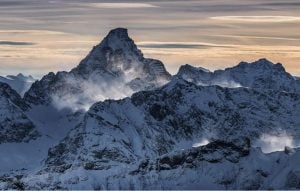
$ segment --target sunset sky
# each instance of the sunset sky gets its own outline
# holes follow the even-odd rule
[[[176,73],[179,66],[186,63],[207,68],[213,70],[235,65],[241,61],[253,61],[263,57],[267,58],[274,62],[280,62],[286,67],[287,71],[295,75],[300,75],[300,0],[212,0],[164,1],[139,1],[71,0],[0,0],[0,75],[15,74],[20,72],[40,77],[51,71],[69,70],[80,62],[93,46],[99,43],[109,30],[118,27],[125,27],[129,29],[130,35],[142,50],[145,56],[162,60],[171,73]]]

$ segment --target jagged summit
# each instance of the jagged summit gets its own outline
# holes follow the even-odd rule
[[[76,73],[84,71],[88,72],[91,70],[93,71],[98,68],[104,69],[114,74],[114,75],[118,75],[127,71],[132,70],[139,72],[137,73],[145,72],[145,68],[147,67],[145,63],[150,61],[143,56],[143,55],[134,42],[128,35],[128,30],[124,28],[117,28],[112,30],[108,34],[97,46],[93,47],[92,51],[88,54],[86,58],[82,60],[78,67],[73,70]],[[167,74],[167,70],[163,71]],[[138,76],[133,76],[134,79]]]
[[[202,67],[195,67],[189,64],[187,64],[180,66],[180,67],[178,71],[178,73],[180,73],[186,71],[197,71],[202,72],[200,71],[205,72],[209,72],[207,73],[211,72],[209,70]]]
[[[200,67],[195,67],[191,65],[187,64],[185,64],[180,67],[177,74],[175,75],[178,77],[186,80],[187,81],[192,82],[198,85],[203,85],[203,84],[204,80],[208,85],[211,78],[212,72],[204,68]],[[203,82],[199,83],[197,83],[201,81],[197,79],[201,79]]]
[[[125,28],[117,28],[112,30],[111,30],[98,46],[94,47],[97,48],[109,48],[115,51],[119,49],[124,50],[122,51],[128,52],[132,51],[133,52],[138,53],[138,56],[142,56],[142,54],[140,50],[139,51],[133,40],[129,37],[128,32],[129,31]]]
[[[112,98],[117,99],[131,95],[131,93],[148,88],[154,88],[164,84],[170,80],[171,76],[164,67],[163,63],[158,60],[145,58],[132,39],[128,35],[128,30],[124,28],[117,28],[110,31],[106,37],[97,45],[93,47],[89,54],[80,62],[80,64],[69,72],[50,73],[34,84],[30,90],[25,94],[25,100],[36,105],[47,103],[51,103],[55,99],[67,101],[76,97],[75,104],[86,105],[85,101],[86,97],[90,106],[94,102]],[[78,96],[83,98],[77,99]]]
[[[281,91],[294,92],[300,92],[299,83],[295,79],[295,78],[285,71],[284,67],[280,63],[274,64],[270,61],[264,58],[263,58],[251,63],[245,62],[241,62],[237,65],[223,70],[218,70],[211,72],[195,67],[188,65],[182,66],[176,76],[184,79],[190,82],[196,83],[198,85],[217,85],[225,87],[241,87],[241,86],[253,88],[264,89],[273,89]]]
[[[257,60],[251,63],[250,63],[243,61],[238,64],[241,65],[246,65],[253,64],[256,65],[254,64],[261,65],[270,65],[268,66],[273,65],[274,65],[271,61],[266,58],[261,58]]]
[[[259,69],[257,68],[268,70],[280,70],[284,72],[285,72],[285,68],[279,63],[275,64],[269,60],[265,58],[262,58],[258,60],[250,63],[248,62],[244,62],[244,61],[239,63],[236,67],[232,67],[234,68],[238,67],[239,68],[244,68],[249,67]]]
[[[124,28],[116,28],[112,30],[111,30],[105,38],[105,40],[110,40],[114,39],[115,40],[117,39],[121,41],[123,40],[127,40],[130,39],[130,38],[128,34],[128,29]]]
[[[262,58],[258,59],[258,60],[253,62],[252,64],[256,64],[267,65],[274,65],[274,63],[266,58]]]

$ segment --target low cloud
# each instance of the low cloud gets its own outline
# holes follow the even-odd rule
[[[24,42],[10,41],[0,41],[0,45],[15,46],[26,46],[35,45],[35,43],[29,42]]]
[[[88,6],[98,8],[115,9],[132,8],[153,8],[158,6],[156,6],[151,4],[145,3],[91,3],[89,4],[88,5]]]
[[[271,2],[261,3],[260,6],[267,6],[282,7],[290,7],[294,8],[300,6],[300,3],[298,2],[291,2],[285,1],[287,2]]]
[[[149,48],[168,49],[205,49],[215,47],[228,48],[232,46],[228,45],[221,45],[209,43],[201,42],[139,42],[138,45],[139,47],[144,48]]]
[[[284,22],[298,22],[300,21],[300,17],[296,16],[217,16],[215,17],[210,17],[210,19],[215,20],[225,21],[234,22],[267,22],[271,23]]]
[[[258,36],[252,35],[254,36],[246,35],[210,35],[208,36],[217,37],[233,38],[242,39],[261,39],[272,40],[276,40],[293,41],[300,41],[300,38],[281,37],[277,36]]]

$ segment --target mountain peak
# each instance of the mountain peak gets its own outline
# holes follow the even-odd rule
[[[187,64],[180,66],[179,70],[178,71],[179,74],[189,72],[199,72],[210,73],[210,71],[206,69],[201,67],[197,67]]]
[[[44,77],[38,82],[34,84],[30,90],[26,93],[25,98],[28,102],[36,105],[41,104],[58,104],[53,102],[53,96],[59,97],[62,102],[66,102],[71,97],[76,97],[80,98],[84,97],[84,101],[80,100],[80,102],[75,99],[74,108],[80,108],[84,105],[84,109],[92,103],[109,98],[118,98],[130,95],[136,91],[158,87],[168,82],[171,76],[166,70],[162,62],[153,59],[145,58],[132,39],[128,35],[128,30],[124,28],[117,28],[110,31],[104,39],[90,51],[88,55],[82,60],[78,66],[74,68],[69,72],[59,72],[56,74],[51,73]],[[121,87],[120,93],[115,93],[116,86]],[[90,89],[91,85],[94,92],[92,94]],[[96,92],[101,98],[93,94]],[[68,90],[75,90],[71,92]]]
[[[247,69],[251,68],[255,70],[273,71],[276,71],[282,73],[286,73],[285,69],[281,63],[274,64],[274,63],[269,60],[265,58],[262,58],[258,60],[250,63],[246,62],[240,62],[237,66],[233,67],[234,68],[240,68],[244,69],[249,68]],[[225,70],[231,70],[232,68],[228,68]]]
[[[176,76],[185,80],[189,82],[192,82],[198,84],[197,82],[207,81],[208,80],[212,77],[213,73],[206,69],[201,67],[195,67],[188,64],[185,64],[180,67],[178,72],[176,75]]]
[[[262,58],[258,60],[250,64],[252,64],[261,66],[272,67],[275,65],[275,64],[269,60],[265,58]]]
[[[108,33],[106,37],[102,40],[100,44],[94,46],[92,50],[87,56],[79,65],[75,70],[80,70],[93,71],[99,67],[108,69],[113,72],[119,71],[128,68],[131,63],[137,63],[144,59],[142,52],[138,49],[133,40],[129,37],[127,28],[115,28]],[[90,66],[95,67],[91,69]]]
[[[101,42],[101,43],[94,47],[95,48],[91,51],[91,55],[95,57],[105,57],[105,60],[108,53],[112,53],[119,56],[123,54],[125,56],[133,60],[138,59],[139,61],[143,55],[139,49],[137,47],[134,41],[130,38],[128,34],[128,30],[125,28],[116,28],[112,30],[107,34],[107,35]]]
[[[21,73],[20,73],[16,76],[20,78],[25,78],[25,76]]]
[[[133,40],[129,37],[128,32],[129,31],[125,28],[117,28],[112,30],[108,33],[108,34],[103,40],[100,44],[103,47],[109,47],[114,49],[114,50],[127,48],[132,47],[130,48],[136,47],[136,46]]]
[[[124,39],[128,39],[129,37],[128,33],[128,29],[124,28],[116,28],[114,29],[113,29],[108,33],[107,38],[115,38]]]
[[[262,58],[258,60],[250,63],[246,62],[240,62],[238,66],[239,67],[253,66],[258,67],[269,68],[274,66],[275,64],[273,63],[269,60],[265,58]]]
[[[262,58],[256,61],[254,61],[258,63],[269,64],[273,64],[271,61],[266,58]]]

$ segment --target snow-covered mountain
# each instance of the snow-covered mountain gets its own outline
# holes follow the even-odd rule
[[[163,64],[157,60],[144,58],[142,53],[137,47],[132,39],[128,35],[127,29],[122,28],[118,28],[109,32],[109,33],[99,45],[95,46],[85,59],[82,60],[80,64],[69,72],[50,73],[37,82],[33,84],[32,88],[25,94],[25,100],[29,103],[34,105],[47,104],[52,103],[61,109],[67,107],[77,110],[83,109],[87,110],[93,103],[107,99],[117,99],[129,96],[134,92],[145,89],[154,88],[168,82],[171,76],[166,70]]]
[[[34,83],[22,98],[6,84],[0,83],[0,113],[0,135],[6,140],[0,146],[0,151],[5,157],[0,158],[0,189],[224,189],[300,189],[300,151],[299,147],[300,139],[300,91],[299,79],[288,74],[281,64],[274,64],[264,58],[251,64],[243,62],[234,67],[213,72],[187,65],[182,66],[177,75],[171,76],[160,61],[146,58],[128,36],[127,29],[118,28],[109,32],[100,44],[96,46],[78,66],[69,72],[50,73]],[[29,127],[26,136],[15,138],[19,130],[24,133],[24,127]],[[19,121],[27,125],[14,124]]]
[[[35,128],[35,126],[31,120],[27,117],[24,111],[28,106],[26,104],[15,90],[14,90],[7,84],[0,82],[0,144],[4,143],[19,142],[25,142],[33,139],[38,137],[38,133]]]
[[[242,62],[236,66],[222,70],[218,70],[211,72],[205,69],[201,68],[194,67],[190,65],[185,65],[181,66],[176,76],[177,76],[191,82],[193,82],[199,85],[218,85],[224,87],[247,87],[259,89],[263,90],[266,89],[272,89],[281,91],[294,92],[300,93],[300,81],[295,77],[286,72],[284,68],[281,63],[274,64],[266,59],[261,59],[252,63]]]
[[[67,137],[48,151],[48,156],[41,171],[26,177],[23,181],[25,188],[58,188],[91,189],[99,188],[108,189],[190,189],[194,188],[235,189],[243,189],[296,188],[298,184],[290,180],[289,176],[293,176],[296,182],[300,179],[298,175],[300,167],[297,163],[299,159],[299,150],[292,150],[284,146],[275,149],[283,151],[266,155],[255,147],[257,142],[264,141],[262,136],[269,135],[280,139],[283,133],[293,137],[299,136],[300,94],[271,90],[259,91],[255,89],[243,88],[224,88],[217,86],[199,86],[179,78],[174,78],[171,82],[156,90],[136,93],[130,98],[115,101],[109,100],[94,104],[86,114],[80,125],[74,127]]]
[[[35,128],[41,136],[27,143],[18,144],[14,142],[1,146],[0,144],[0,152],[6,157],[0,158],[0,174],[4,174],[10,171],[18,172],[31,171],[38,168],[47,155],[47,150],[55,145],[66,136],[70,129],[78,125],[82,120],[85,111],[94,103],[105,99],[120,98],[130,95],[134,92],[144,88],[152,89],[165,83],[172,77],[165,69],[163,64],[157,60],[144,58],[134,43],[128,36],[127,29],[119,28],[111,31],[99,45],[95,46],[88,56],[75,68],[69,72],[50,73],[42,78],[40,81],[35,82],[31,88],[25,95],[23,101],[27,104],[24,114],[35,126]]]
[[[31,75],[27,76],[22,75],[24,74],[19,73],[19,74],[15,76],[13,75],[9,75],[5,77],[0,76],[0,82],[6,83],[7,84],[11,86],[11,88],[18,92],[22,97],[26,91],[28,91],[32,84],[33,83],[36,81]]]

